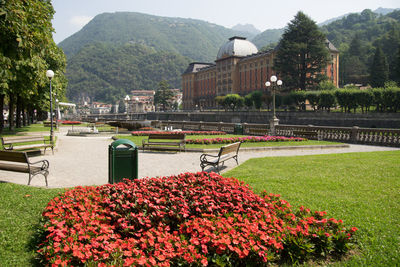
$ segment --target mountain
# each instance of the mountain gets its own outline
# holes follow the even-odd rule
[[[269,29],[261,33],[254,37],[251,41],[260,49],[270,44],[277,43],[278,43],[284,31],[284,28],[280,28],[282,29]]]
[[[80,51],[83,47],[97,42],[101,42],[115,44],[124,44],[128,42],[136,44],[141,44],[155,49],[158,51],[168,51],[188,57],[196,61],[204,61],[209,62],[215,60],[219,47],[231,37],[242,33],[240,32],[214,24],[199,20],[179,18],[162,17],[133,12],[117,12],[115,13],[105,13],[98,15],[94,18],[78,32],[67,38],[59,44],[63,49],[68,58]]]
[[[157,89],[158,83],[162,80],[166,80],[174,88],[179,88],[181,80],[180,76],[183,72],[191,60],[178,54],[162,51],[157,51],[153,48],[138,44],[127,43],[123,45],[116,45],[101,43],[95,43],[85,47],[69,59],[67,70],[67,77],[69,81],[67,92],[67,97],[73,100],[77,100],[88,97],[95,101],[104,101],[109,103],[113,103],[122,98],[132,90],[143,90]]]
[[[238,24],[234,26],[231,29],[235,31],[248,33],[253,37],[260,33],[261,33],[261,31],[257,29],[254,25],[250,24]]]
[[[383,15],[386,15],[393,12],[394,11],[400,10],[398,9],[400,8],[395,9],[389,8],[384,8],[380,7],[378,8],[372,12]]]

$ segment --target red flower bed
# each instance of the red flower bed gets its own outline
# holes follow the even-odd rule
[[[273,142],[294,141],[305,141],[308,139],[296,137],[271,136],[246,136],[244,137],[235,137],[217,138],[195,139],[190,139],[186,140],[187,145],[188,144],[228,144],[238,142]]]
[[[74,125],[81,124],[81,122],[79,121],[75,121],[63,120],[60,122],[64,125]]]
[[[243,266],[247,265],[262,266],[272,263],[299,262],[331,255],[337,256],[345,253],[354,241],[353,233],[358,229],[345,227],[341,220],[328,219],[325,212],[313,212],[303,207],[296,211],[284,200],[277,195],[269,194],[257,195],[246,185],[233,178],[225,178],[213,173],[186,173],[176,176],[136,180],[118,184],[95,187],[77,187],[51,200],[43,213],[46,238],[38,250],[46,264],[66,265],[70,266],[83,265],[112,265],[117,266],[144,265],[148,266],[211,265]]]
[[[177,134],[196,135],[225,135],[226,133],[227,132],[217,131],[134,131],[130,133],[134,136],[147,136],[151,134]]]

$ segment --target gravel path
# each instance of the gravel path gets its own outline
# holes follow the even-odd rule
[[[58,133],[57,148],[53,154],[47,150],[46,155],[36,156],[31,160],[47,159],[50,163],[50,173],[48,177],[49,188],[69,187],[91,185],[101,185],[108,182],[108,146],[113,140],[109,137],[100,136],[86,137],[80,137],[66,136],[65,129]],[[202,153],[181,153],[159,152],[145,152],[139,151],[139,177],[146,177],[165,176],[177,174],[185,172],[194,172],[201,171],[199,164],[199,158]],[[286,156],[339,153],[398,150],[398,148],[383,147],[359,145],[351,145],[347,148],[323,149],[306,149],[262,151],[241,151],[239,154],[239,163],[242,163],[251,158]],[[20,184],[27,184],[28,179],[28,175],[24,173],[20,173],[0,171],[0,182],[10,182]],[[45,186],[44,179],[41,175],[37,175],[32,180],[31,185],[36,186]],[[222,171],[222,173],[237,166],[234,159],[226,162],[226,166]],[[209,171],[214,170],[211,168],[205,170]]]

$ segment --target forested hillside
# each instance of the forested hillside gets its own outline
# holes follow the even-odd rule
[[[284,31],[284,28],[280,28],[282,29],[269,29],[261,33],[254,37],[251,41],[260,49],[270,44],[278,43]]]
[[[396,55],[400,47],[400,10],[395,11],[385,15],[379,15],[367,9],[359,14],[355,13],[322,27],[322,30],[326,33],[327,37],[340,51],[340,80],[342,84],[353,83],[368,83],[374,55],[377,47],[381,47],[388,63],[389,71],[389,78],[396,81],[396,69],[397,59]]]
[[[132,90],[137,90],[156,89],[160,80],[166,80],[169,84],[175,88],[180,88],[180,76],[190,62],[189,58],[170,52],[160,51],[138,44],[113,45],[101,43],[97,43],[86,47],[69,59],[69,64],[67,75],[69,82],[67,96],[71,99],[77,100],[88,96],[95,101],[102,101],[114,103]]]
[[[237,31],[203,21],[190,19],[162,17],[132,12],[118,12],[114,13],[105,13],[98,15],[81,30],[63,41],[59,44],[63,49],[68,58],[82,49],[86,45],[100,42],[116,44],[124,44],[128,42],[136,44],[142,44],[160,51],[168,51],[181,54],[194,60],[207,62],[215,60],[219,47],[231,37],[235,35],[242,35],[242,32]]]

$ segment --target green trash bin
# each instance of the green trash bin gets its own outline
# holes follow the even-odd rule
[[[138,178],[138,149],[136,145],[132,141],[125,139],[119,139],[109,145],[109,178],[108,182],[111,184],[121,182],[126,178],[132,180]]]
[[[244,135],[243,134],[243,128],[242,124],[238,123],[237,122],[234,126],[234,134]]]

